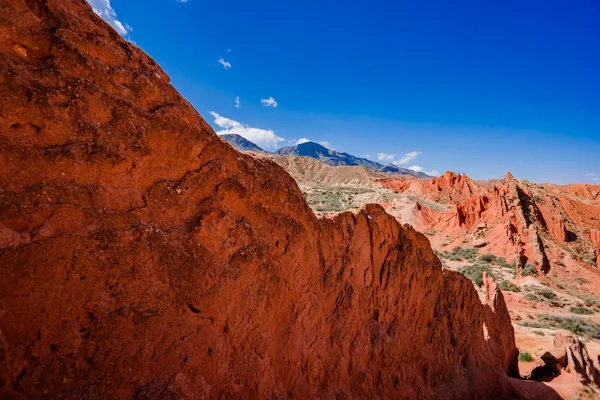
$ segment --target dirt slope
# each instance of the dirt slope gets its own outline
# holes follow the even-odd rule
[[[167,75],[147,56],[100,20],[84,0],[7,0],[0,3],[0,99],[0,359],[0,398],[338,398],[504,398],[514,393],[506,375],[517,375],[514,335],[502,293],[489,281],[487,303],[482,304],[470,282],[460,274],[443,270],[424,236],[400,224],[376,205],[356,214],[344,213],[332,219],[316,219],[293,179],[273,162],[242,155],[219,139],[208,125],[170,85]]]

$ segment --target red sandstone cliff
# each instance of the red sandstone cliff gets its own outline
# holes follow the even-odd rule
[[[459,274],[442,270],[425,237],[371,205],[358,214],[344,213],[333,219],[315,219],[292,178],[273,162],[242,155],[220,140],[209,126],[169,84],[167,75],[145,54],[127,42],[96,16],[84,0],[7,0],[0,3],[0,243],[0,398],[149,398],[264,397],[332,398],[345,395],[357,398],[461,398],[507,396],[512,392],[506,376],[517,374],[513,331],[501,292],[489,281],[488,304],[481,303],[470,281]]]

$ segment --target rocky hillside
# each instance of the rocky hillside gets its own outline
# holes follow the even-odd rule
[[[219,139],[197,112],[169,84],[169,78],[154,61],[104,23],[84,0],[6,0],[0,4],[0,65],[2,69],[0,135],[0,313],[0,397],[5,398],[454,398],[506,397],[516,393],[507,376],[518,376],[513,330],[501,291],[486,277],[487,297],[483,305],[469,280],[457,273],[443,270],[426,237],[399,223],[376,205],[355,213],[343,213],[331,219],[317,219],[306,203],[295,181],[274,162],[241,154]]]

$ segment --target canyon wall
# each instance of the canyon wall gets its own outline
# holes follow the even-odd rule
[[[507,376],[518,376],[513,330],[501,293],[489,279],[486,305],[481,302],[470,281],[458,273],[443,271],[425,236],[399,223],[379,206],[369,206],[357,214],[343,213],[331,219],[317,219],[305,202],[295,181],[274,162],[241,154],[219,139],[192,106],[169,85],[169,78],[154,61],[104,23],[83,0],[7,0],[0,3],[0,100],[0,397],[17,398],[266,398],[337,398],[441,398],[506,397],[512,393]]]

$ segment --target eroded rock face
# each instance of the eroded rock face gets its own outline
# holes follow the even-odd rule
[[[546,363],[555,367],[559,372],[563,372],[567,374],[575,381],[582,384],[600,384],[600,377],[589,355],[585,346],[576,335],[568,331],[561,330],[557,332],[554,341],[554,348],[546,352],[542,357]]]
[[[0,5],[0,100],[0,344],[0,397],[17,398],[152,398],[265,397],[332,398],[345,395],[360,398],[467,398],[509,395],[507,375],[518,375],[514,335],[500,291],[490,285],[487,304],[482,305],[471,283],[460,274],[442,270],[425,237],[386,214],[380,206],[370,206],[358,214],[344,213],[333,219],[317,219],[306,204],[294,180],[275,163],[242,155],[220,140],[190,105],[168,83],[168,77],[152,60],[106,25],[83,0],[45,1],[5,0]]]
[[[470,234],[473,239],[471,245],[475,247],[488,243],[486,250],[517,264],[519,274],[527,264],[532,264],[539,275],[549,273],[552,262],[561,266],[567,265],[579,268],[591,265],[597,266],[600,247],[599,223],[600,219],[600,202],[595,194],[598,188],[592,185],[559,186],[548,184],[538,184],[517,180],[508,172],[502,181],[475,182],[465,175],[448,172],[442,176],[428,180],[402,179],[385,178],[380,181],[383,186],[446,207],[441,210],[423,207],[416,210],[410,221],[419,230],[443,237],[447,235],[459,237],[461,241]]]

